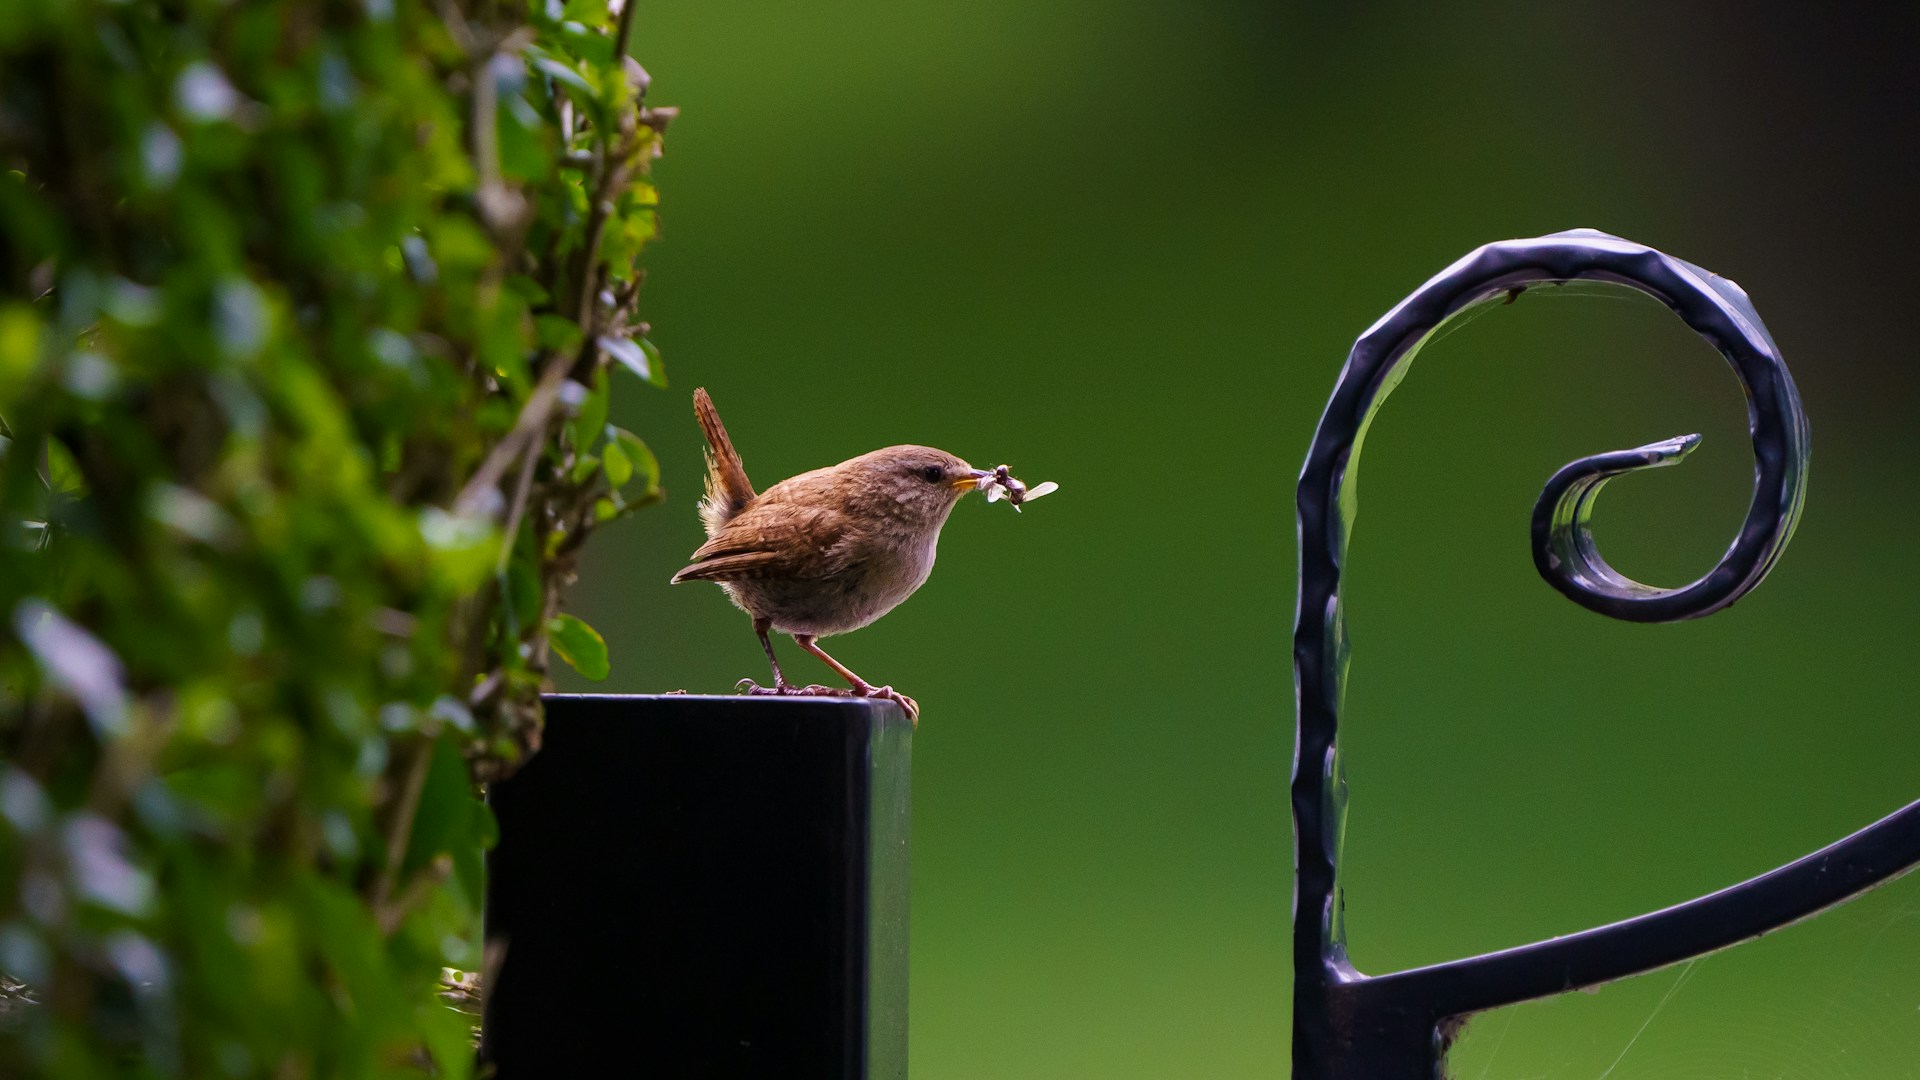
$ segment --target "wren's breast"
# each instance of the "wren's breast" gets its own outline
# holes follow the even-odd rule
[[[752,614],[770,619],[775,629],[790,634],[824,636],[845,633],[871,624],[907,598],[927,580],[935,560],[934,542],[914,547],[879,545],[855,555],[843,570],[829,577],[812,579],[767,579],[726,583],[737,605]]]

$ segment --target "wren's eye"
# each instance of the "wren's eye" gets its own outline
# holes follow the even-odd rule
[[[921,468],[918,473],[922,479],[929,483],[940,483],[944,477],[944,470],[941,466],[930,465]]]

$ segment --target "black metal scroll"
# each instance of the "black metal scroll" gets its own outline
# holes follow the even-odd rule
[[[1356,506],[1347,478],[1375,411],[1420,347],[1444,322],[1476,305],[1506,299],[1531,286],[1583,281],[1620,284],[1659,299],[1725,357],[1746,390],[1756,467],[1753,499],[1740,532],[1712,570],[1690,585],[1668,590],[1635,582],[1606,564],[1587,526],[1594,497],[1613,476],[1678,462],[1698,440],[1693,436],[1582,458],[1551,477],[1536,504],[1531,531],[1536,565],[1545,580],[1572,600],[1602,614],[1633,621],[1666,622],[1708,615],[1734,602],[1764,579],[1788,541],[1802,508],[1809,449],[1806,417],[1779,351],[1744,292],[1725,278],[1647,247],[1590,229],[1485,245],[1440,273],[1390,311],[1355,343],[1315,435],[1299,484],[1300,586],[1294,649],[1299,719],[1292,789],[1296,844],[1293,1077],[1297,1080],[1431,1080],[1440,1075],[1446,1037],[1457,1017],[1641,973],[1754,937],[1835,904],[1920,863],[1920,802],[1801,860],[1717,893],[1621,923],[1477,957],[1383,976],[1363,976],[1347,961],[1338,873],[1346,797],[1335,740],[1349,654],[1340,601],[1340,576]]]

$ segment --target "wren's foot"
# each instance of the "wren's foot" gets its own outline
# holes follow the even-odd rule
[[[774,687],[764,687],[749,679],[742,679],[736,685],[736,691],[751,696],[829,696],[873,698],[894,701],[902,707],[916,727],[920,708],[914,699],[895,690],[890,686],[877,687],[864,683],[850,689],[837,688],[815,684],[802,687],[779,681]]]
[[[736,685],[736,692],[752,696],[855,696],[855,691],[825,686],[817,684],[801,686],[779,681],[772,687],[764,687],[749,679],[742,679]]]
[[[895,690],[890,686],[875,687],[869,684],[862,683],[851,692],[858,696],[894,701],[904,709],[916,729],[919,710],[916,700]]]

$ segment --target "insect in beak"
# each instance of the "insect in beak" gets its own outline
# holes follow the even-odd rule
[[[951,488],[963,492],[973,490],[984,480],[994,475],[990,472],[981,470],[973,470],[968,474],[951,481]]]
[[[1013,507],[1017,513],[1025,501],[1041,497],[1058,489],[1058,485],[1051,481],[1042,483],[1029,490],[1024,483],[1012,476],[1008,466],[1000,465],[977,482],[990,504],[1005,498]]]

